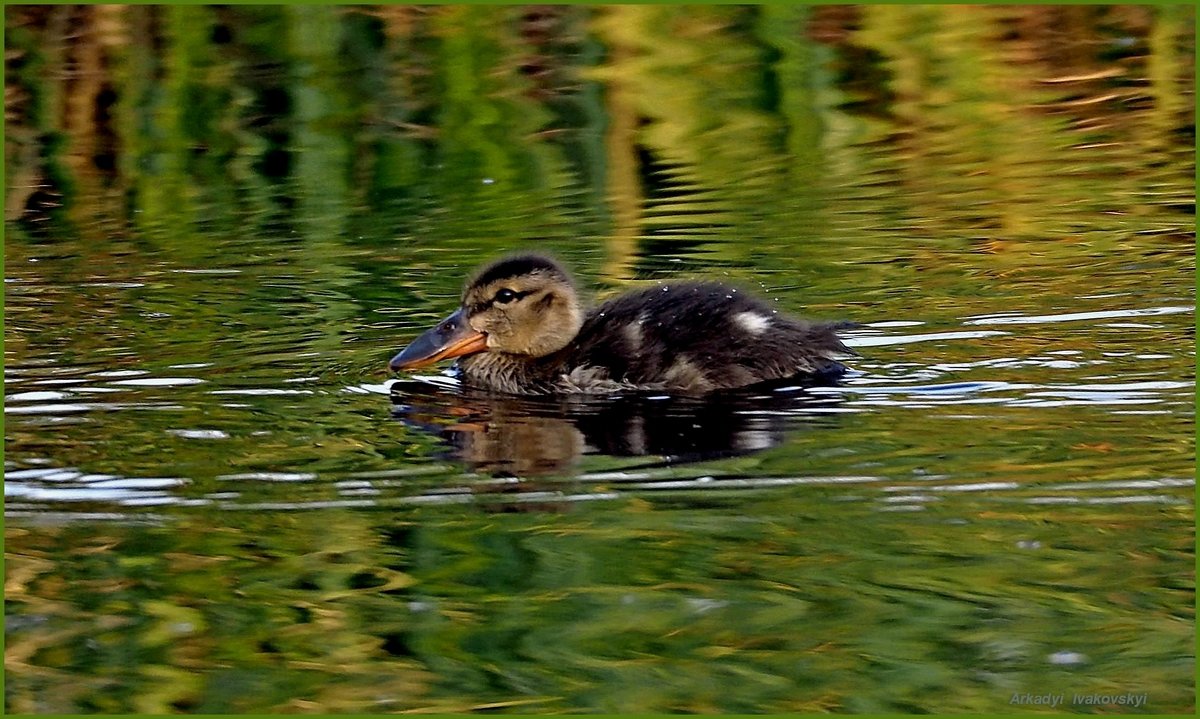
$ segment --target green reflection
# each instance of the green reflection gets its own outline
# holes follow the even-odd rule
[[[979,506],[966,524],[941,510],[917,522],[902,513],[880,514],[852,504],[829,505],[819,493],[740,502],[740,516],[722,516],[661,501],[624,503],[563,514],[467,514],[425,510],[388,517],[371,513],[325,512],[322,532],[312,532],[313,513],[243,515],[236,530],[212,531],[207,520],[181,521],[169,529],[108,525],[9,532],[9,603],[25,621],[9,635],[10,707],[13,711],[228,712],[309,708],[327,712],[418,709],[457,713],[491,706],[541,712],[576,707],[597,711],[907,711],[934,706],[960,712],[1003,706],[1012,691],[1104,692],[1114,682],[1151,696],[1150,712],[1172,711],[1191,699],[1183,675],[1191,643],[1190,614],[1177,613],[1188,587],[1163,563],[1164,551],[1188,552],[1191,543],[1150,514],[1069,509],[1031,518]],[[1086,668],[1054,667],[1047,657],[1066,650],[1086,656]],[[1099,552],[1097,529],[1127,527]],[[61,688],[55,678],[66,674],[88,677]],[[1032,536],[1042,539],[1039,551],[1016,548]],[[1128,555],[1133,563],[1109,563],[1108,552]]]

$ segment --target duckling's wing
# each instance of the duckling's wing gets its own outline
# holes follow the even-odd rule
[[[613,380],[628,385],[700,392],[804,375],[823,382],[845,370],[838,359],[855,354],[837,338],[838,323],[815,323],[788,317],[743,291],[718,283],[681,283],[650,288],[614,299],[589,313],[577,339],[575,365],[601,369]]]

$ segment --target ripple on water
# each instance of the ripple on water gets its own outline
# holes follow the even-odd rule
[[[884,346],[936,341],[974,339],[1001,336],[1009,334],[1005,332],[985,330],[981,331],[955,331],[909,335],[883,336],[849,336],[844,339],[844,343],[848,346],[854,348],[879,347]]]
[[[5,482],[6,510],[28,508],[28,503],[86,502],[105,503],[127,506],[141,506],[151,504],[186,504],[192,502],[169,491],[190,483],[188,479],[172,477],[129,478],[106,474],[88,474],[73,468],[38,468],[22,470],[5,470]]]
[[[110,383],[116,385],[145,387],[164,387],[185,386],[201,384],[205,381],[197,378],[175,377],[161,377],[159,378],[145,378],[121,380],[114,381]]]
[[[1144,316],[1164,315],[1193,312],[1195,307],[1191,305],[1150,308],[1094,311],[1044,315],[987,315],[965,320],[962,324],[973,325],[1021,324],[1031,324],[1076,321],[1080,320],[1103,319]]]
[[[227,439],[230,435],[224,431],[211,429],[167,429],[167,433],[186,439]]]
[[[88,403],[67,403],[45,404],[26,406],[10,406],[6,403],[4,410],[5,414],[12,414],[47,415],[81,413],[97,411],[107,412],[129,410],[168,411],[185,409],[183,405],[155,402],[117,403],[90,402]]]

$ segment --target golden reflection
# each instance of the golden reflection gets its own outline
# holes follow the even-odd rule
[[[636,154],[638,116],[633,105],[631,94],[625,87],[620,74],[612,74],[606,81],[606,103],[608,126],[605,136],[607,171],[607,196],[612,218],[612,227],[608,239],[608,259],[603,273],[613,281],[632,280],[633,274],[632,266],[638,254],[637,240],[642,231],[641,220],[644,198],[638,172],[638,161]],[[623,54],[628,52],[625,48],[613,46],[611,63],[618,66],[625,62]]]

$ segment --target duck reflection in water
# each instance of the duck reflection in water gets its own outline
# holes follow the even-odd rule
[[[778,445],[787,433],[804,427],[817,428],[837,423],[826,411],[841,401],[837,395],[814,394],[794,385],[697,397],[638,394],[599,397],[585,396],[525,397],[497,394],[471,388],[445,389],[426,381],[410,380],[392,384],[393,415],[406,424],[441,437],[447,443],[447,454],[477,471],[500,476],[528,477],[569,472],[585,454],[624,457],[654,456],[654,461],[623,469],[636,469],[702,461],[752,453]]]

